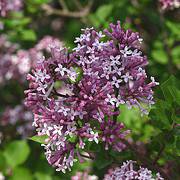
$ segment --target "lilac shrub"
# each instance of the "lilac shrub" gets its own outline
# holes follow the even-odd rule
[[[27,78],[29,82],[29,89],[25,91],[26,97],[25,103],[32,111],[34,115],[34,120],[33,124],[36,128],[38,135],[47,137],[43,145],[45,149],[45,154],[48,161],[58,171],[65,172],[67,169],[70,170],[76,160],[83,161],[83,152],[87,153],[86,148],[88,143],[102,143],[107,151],[110,147],[119,152],[125,149],[126,145],[120,140],[126,139],[129,132],[122,123],[117,121],[117,117],[120,112],[118,107],[122,104],[126,104],[130,109],[132,106],[139,107],[142,113],[147,113],[145,104],[149,105],[153,104],[153,94],[152,87],[157,85],[153,77],[151,77],[152,82],[146,83],[147,77],[144,67],[148,64],[147,58],[140,50],[142,40],[138,34],[131,31],[122,29],[119,22],[116,24],[110,24],[110,30],[104,30],[104,33],[98,32],[93,28],[83,29],[81,36],[75,39],[76,47],[70,52],[65,48],[51,47],[51,57],[42,58],[37,62],[36,67],[32,70],[32,74],[28,74]],[[91,158],[91,153],[88,157]]]
[[[163,180],[165,179],[161,177],[159,173],[158,173],[154,176],[151,171],[146,168],[139,166],[141,167],[137,167],[137,165],[135,161],[130,160],[122,163],[124,164],[120,167],[114,168],[115,169],[110,169],[106,175],[104,176],[104,180],[132,180],[136,179],[141,180]]]

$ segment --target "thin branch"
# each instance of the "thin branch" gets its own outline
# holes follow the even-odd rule
[[[61,94],[57,92],[55,88],[53,88],[53,93],[52,91],[53,94],[58,96],[61,97],[68,98],[70,96],[66,94]]]
[[[48,15],[56,15],[66,17],[78,18],[82,18],[88,15],[90,11],[91,7],[93,3],[93,1],[89,1],[89,2],[86,7],[84,7],[82,11],[77,11],[71,12],[73,11],[68,11],[64,10],[56,9],[47,4],[43,4],[42,7],[43,11],[44,9]]]
[[[93,160],[94,160],[94,157],[88,156],[80,153],[81,156],[85,158],[87,158]]]
[[[116,114],[114,116],[113,114],[113,118],[114,124],[116,124],[118,115]],[[115,96],[117,99],[118,95],[118,90],[115,86]],[[119,108],[115,106],[114,111],[115,113],[118,113],[116,112],[120,109]]]

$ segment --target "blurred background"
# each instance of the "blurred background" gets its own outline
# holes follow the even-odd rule
[[[149,60],[147,71],[149,75],[154,77],[160,84],[155,93],[155,98],[157,102],[156,109],[152,109],[149,116],[141,116],[139,110],[135,109],[129,110],[123,106],[120,108],[122,112],[118,120],[124,122],[128,128],[132,130],[132,138],[142,150],[142,153],[147,153],[149,157],[154,157],[162,146],[165,150],[158,162],[158,163],[171,174],[172,179],[176,179],[180,178],[178,168],[179,163],[180,147],[179,126],[175,127],[174,123],[179,124],[179,110],[178,106],[180,102],[179,83],[178,79],[180,66],[180,12],[177,6],[170,6],[166,7],[163,3],[157,0],[68,0],[10,0],[5,12],[1,12],[0,23],[0,180],[6,179],[17,180],[53,180],[60,179],[64,180],[69,179],[79,171],[94,174],[101,179],[108,168],[115,164],[122,162],[128,159],[135,159],[131,152],[127,151],[118,154],[111,152],[108,154],[99,147],[95,147],[97,156],[96,162],[88,161],[84,163],[76,163],[72,171],[65,174],[55,171],[47,162],[44,155],[43,148],[37,143],[29,139],[36,133],[32,127],[33,115],[23,106],[24,94],[24,90],[28,87],[26,76],[35,63],[38,57],[50,52],[49,45],[55,43],[73,48],[75,37],[79,36],[82,28],[91,27],[95,27],[98,31],[108,27],[109,23],[115,23],[119,19],[123,28],[139,32],[143,39],[142,48],[143,53],[146,54]]]

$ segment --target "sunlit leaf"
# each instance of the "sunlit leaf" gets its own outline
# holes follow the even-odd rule
[[[28,157],[29,153],[30,153],[30,149],[26,141],[22,140],[23,141],[18,140],[20,141],[16,140],[18,141],[14,141],[8,144],[5,149],[4,154],[4,155],[6,159],[8,164],[12,167],[16,167],[16,166],[21,164],[25,162]]]
[[[34,136],[30,138],[29,139],[36,142],[43,144],[46,144],[45,140],[49,137],[46,135],[40,135],[42,136],[37,135],[35,136]]]
[[[33,176],[30,171],[29,169],[22,167],[18,167],[14,169],[13,172],[12,177],[11,175],[10,180],[34,180]]]

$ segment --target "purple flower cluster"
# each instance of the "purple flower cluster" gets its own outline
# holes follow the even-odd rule
[[[120,141],[128,135],[129,131],[125,130],[124,125],[116,120],[119,113],[119,105],[123,104],[127,104],[129,108],[136,106],[140,108],[143,113],[147,113],[142,104],[153,105],[153,94],[152,87],[157,85],[153,77],[151,83],[146,83],[147,77],[144,68],[147,64],[147,59],[140,50],[141,39],[138,34],[131,31],[122,29],[119,22],[115,25],[110,23],[110,30],[104,30],[105,34],[98,32],[92,28],[82,29],[83,33],[74,41],[77,45],[70,54],[67,49],[54,47],[51,48],[51,56],[46,58],[45,57],[38,61],[35,69],[26,77],[29,81],[29,89],[24,92],[27,96],[26,101],[26,106],[30,108],[34,114],[34,125],[38,131],[38,135],[43,135],[48,136],[44,145],[46,152],[47,161],[59,171],[65,172],[68,168],[70,170],[77,158],[82,161],[82,153],[86,151],[86,144],[92,141],[96,143],[101,142],[104,144],[106,150],[110,148],[119,151],[123,150],[126,146]]]
[[[28,111],[24,106],[25,105],[18,105],[13,108],[9,108],[8,106],[0,117],[0,127],[2,127],[4,129],[9,128],[11,127],[16,128],[14,132],[19,135],[23,138],[27,137],[32,136],[34,131],[34,127],[32,127],[32,121],[33,117],[32,112]],[[4,138],[6,138],[5,136]]]
[[[123,162],[123,165],[114,169],[110,169],[108,173],[108,174],[105,175],[104,180],[132,180],[136,179],[141,180],[164,180],[164,178],[162,178],[158,172],[155,176],[155,177],[153,176],[152,171],[148,170],[147,168],[139,167],[135,167],[136,163],[136,162],[131,160],[129,161]]]
[[[1,16],[6,16],[9,11],[18,11],[22,8],[23,4],[23,0],[0,0],[0,12]]]
[[[180,6],[180,0],[159,0],[160,3],[163,10],[170,9],[179,8]]]
[[[109,39],[105,43],[101,40],[106,36],[100,32],[96,32],[93,28],[84,30],[83,29],[84,33],[78,38],[76,38],[75,43],[77,43],[77,47],[73,49],[75,50],[74,56],[75,56],[78,65],[82,68],[84,76],[99,80],[103,83],[107,84],[108,88],[106,88],[108,92],[104,102],[110,103],[111,108],[117,107],[121,104],[127,104],[130,109],[133,106],[138,106],[144,114],[146,111],[140,103],[153,104],[152,98],[153,92],[151,88],[157,84],[152,76],[151,78],[152,82],[148,84],[145,82],[147,78],[144,68],[148,63],[147,61],[147,57],[143,55],[140,49],[140,45],[142,41],[138,33],[133,32],[130,30],[123,30],[118,21],[117,25],[110,24],[111,33],[109,30],[103,30]],[[95,115],[99,117],[99,113]]]
[[[18,50],[18,45],[12,43],[7,40],[6,36],[2,35],[0,37],[0,46],[1,44],[0,51],[0,84],[4,84],[7,80],[14,79],[19,81],[17,82],[24,82],[27,74],[34,65],[36,62],[34,61],[43,57],[44,52],[49,53],[50,51],[50,47],[53,46],[61,47],[62,46],[62,42],[61,42],[57,39],[50,36],[46,36],[41,40],[40,40],[38,44],[34,47],[28,50]]]

